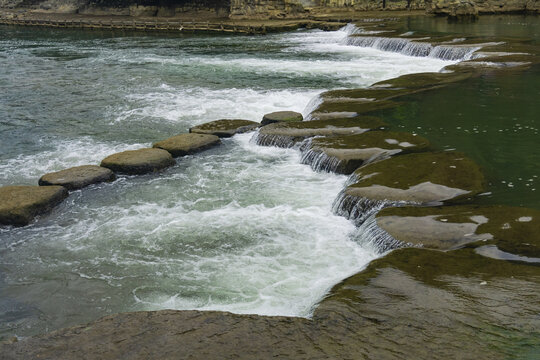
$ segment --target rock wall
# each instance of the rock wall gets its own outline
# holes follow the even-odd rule
[[[320,6],[333,9],[347,9],[363,11],[364,10],[380,10],[384,9],[391,10],[420,9],[424,9],[424,0],[320,0]]]
[[[523,13],[527,12],[538,13],[540,12],[540,0],[425,0],[427,12],[438,15],[447,15],[452,17],[475,16],[479,14],[510,13]]]

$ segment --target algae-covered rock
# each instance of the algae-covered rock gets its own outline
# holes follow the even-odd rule
[[[23,226],[28,224],[38,215],[46,213],[68,196],[68,191],[63,186],[5,186],[0,188],[0,224],[5,225]]]
[[[451,72],[439,73],[430,72],[426,73],[417,73],[404,75],[391,79],[382,81],[374,84],[371,88],[390,88],[399,89],[403,88],[410,89],[431,88],[458,82],[469,78],[473,75],[468,72]]]
[[[276,112],[269,113],[264,115],[260,125],[267,125],[272,123],[281,122],[295,122],[303,120],[303,116],[301,113],[290,111],[280,111]]]
[[[111,155],[102,160],[101,166],[108,168],[117,173],[134,175],[139,174],[143,174],[160,170],[175,164],[175,162],[170,153],[162,149],[150,148],[126,151]]]
[[[373,129],[378,129],[386,125],[380,118],[364,116],[352,118],[323,120],[283,123],[275,123],[262,127],[257,135],[256,139],[257,145],[270,146],[291,147],[296,143],[315,136],[329,136],[360,134]]]
[[[184,156],[196,153],[210,148],[220,144],[221,143],[219,137],[214,135],[191,133],[181,134],[153,144],[153,148],[159,148],[168,151],[174,157]]]
[[[189,129],[190,133],[206,134],[213,135],[220,137],[230,137],[236,134],[241,133],[247,132],[255,129],[260,126],[260,123],[248,120],[234,119],[222,119],[198,125]]]
[[[363,114],[396,107],[402,104],[399,102],[388,100],[379,100],[359,99],[352,101],[348,99],[334,99],[330,101],[323,101],[310,115],[310,119],[317,120],[325,120],[341,118],[352,118]]]
[[[392,158],[379,162],[367,165],[355,171],[354,175],[357,181],[346,189],[346,194],[357,197],[363,197],[374,200],[385,200],[418,203],[430,203],[439,202],[460,197],[465,195],[470,196],[481,192],[484,187],[484,177],[477,164],[458,152],[445,152],[435,153],[410,154]]]
[[[377,214],[377,225],[398,240],[408,243],[441,250],[452,250],[463,246],[468,243],[489,244],[494,244],[502,251],[516,255],[540,258],[540,211],[526,208],[502,206],[468,206],[416,207],[386,208]]]
[[[379,131],[371,131],[360,134],[313,139],[308,149],[303,156],[302,163],[309,164],[316,170],[323,170],[330,171],[342,174],[350,174],[358,168],[366,163],[392,156],[393,155],[425,151],[429,146],[429,141],[423,137],[407,133]]]
[[[63,186],[69,190],[79,189],[89,185],[106,181],[112,181],[115,177],[113,172],[110,169],[94,165],[83,165],[43,175],[39,180],[39,185],[43,186],[58,185]]]

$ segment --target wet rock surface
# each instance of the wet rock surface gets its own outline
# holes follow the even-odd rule
[[[92,165],[84,165],[46,174],[39,179],[39,185],[43,186],[58,185],[62,186],[70,190],[74,190],[82,188],[92,184],[108,181],[112,181],[115,177],[113,172],[109,169],[100,166]]]
[[[178,135],[153,144],[153,148],[162,149],[167,151],[174,157],[184,156],[196,153],[218,145],[221,143],[219,137],[214,135],[204,134],[188,133]]]
[[[359,134],[374,129],[378,129],[386,125],[379,118],[366,116],[352,118],[323,120],[319,120],[285,123],[278,123],[272,124],[262,127],[257,135],[256,140],[258,145],[269,146],[291,147],[296,143],[315,136],[323,136],[332,137],[330,136]]]
[[[280,111],[276,112],[269,113],[264,115],[260,125],[266,125],[279,122],[295,122],[303,120],[303,116],[301,113],[290,111]]]
[[[37,216],[48,212],[69,195],[65,187],[59,186],[5,186],[0,188],[0,225],[6,225],[23,226],[28,224]]]
[[[454,152],[443,152],[439,153],[424,153],[404,155],[368,165],[357,170],[354,175],[358,181],[350,186],[345,190],[346,194],[357,197],[363,197],[374,200],[386,200],[419,203],[439,202],[464,196],[471,196],[482,191],[484,187],[484,177],[478,166],[471,160],[465,157],[462,153]]]
[[[234,119],[223,119],[206,123],[190,128],[190,133],[206,134],[213,135],[220,137],[230,137],[236,134],[251,131],[255,129],[261,125],[256,122],[248,120]]]
[[[461,247],[468,243],[485,244],[492,244],[502,251],[516,255],[536,258],[540,257],[540,211],[526,208],[502,206],[482,206],[469,205],[465,206],[419,207],[386,208],[377,214],[377,225],[398,240],[416,245],[443,250],[449,250]]]
[[[425,358],[439,359],[458,358],[478,358],[503,359],[516,356],[524,358],[534,353],[540,320],[530,315],[540,312],[540,279],[534,266],[486,258],[476,254],[470,248],[447,253],[412,248],[397,250],[383,258],[373,261],[366,269],[335,286],[314,312],[313,319],[240,315],[221,312],[175,311],[171,310],[116,314],[88,324],[65,329],[0,346],[4,359],[36,358],[49,359],[70,359],[80,357],[91,359],[144,358],[177,359],[199,358],[212,359],[292,358],[297,359],[330,358],[380,359]]]
[[[313,139],[309,147],[302,159],[303,163],[309,164],[316,170],[323,170],[330,171],[342,174],[350,174],[364,164],[395,155],[416,152],[426,151],[429,146],[429,141],[425,138],[408,133],[391,132],[383,131],[370,131],[362,134],[343,136],[338,136],[330,138],[319,138]]]
[[[160,170],[175,164],[175,162],[170,153],[161,149],[140,149],[138,150],[132,150],[114,154],[107,157],[101,162],[101,166],[110,169],[116,173],[132,175],[143,174]]]

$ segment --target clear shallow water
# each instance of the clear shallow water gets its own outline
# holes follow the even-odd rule
[[[90,320],[113,312],[156,309],[211,309],[271,315],[309,316],[314,306],[334,283],[356,272],[377,256],[377,251],[350,239],[355,226],[330,212],[332,202],[346,180],[344,176],[316,173],[301,163],[295,150],[259,147],[250,143],[250,133],[225,140],[223,146],[193,157],[181,158],[176,166],[157,176],[129,177],[76,192],[50,215],[25,228],[0,230],[0,334],[28,335]],[[109,153],[141,147],[186,130],[196,124],[221,118],[260,119],[265,112],[287,109],[302,111],[315,95],[326,89],[366,86],[374,82],[407,73],[438,70],[451,62],[430,58],[416,58],[370,49],[342,45],[346,32],[305,31],[261,37],[168,36],[43,30],[36,34],[32,29],[0,27],[0,184],[34,184],[43,173],[85,163],[97,163]]]

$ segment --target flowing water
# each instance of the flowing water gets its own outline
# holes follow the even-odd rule
[[[179,159],[178,164],[159,175],[123,177],[113,183],[97,185],[74,193],[55,212],[24,228],[0,228],[0,336],[16,335],[25,336],[87,321],[115,312],[157,309],[210,309],[270,315],[310,316],[314,306],[335,283],[361,269],[380,252],[369,243],[353,241],[354,224],[332,213],[331,206],[347,177],[315,172],[302,163],[296,150],[256,146],[248,133],[224,140],[224,145],[197,155]],[[314,96],[327,89],[360,87],[406,73],[436,71],[453,62],[433,57],[416,57],[346,44],[347,31],[303,31],[267,36],[181,36],[0,27],[0,185],[35,184],[41,174],[80,164],[97,164],[107,154],[148,146],[153,142],[186,131],[190,126],[221,118],[261,119],[263,113],[287,109],[303,111]]]

